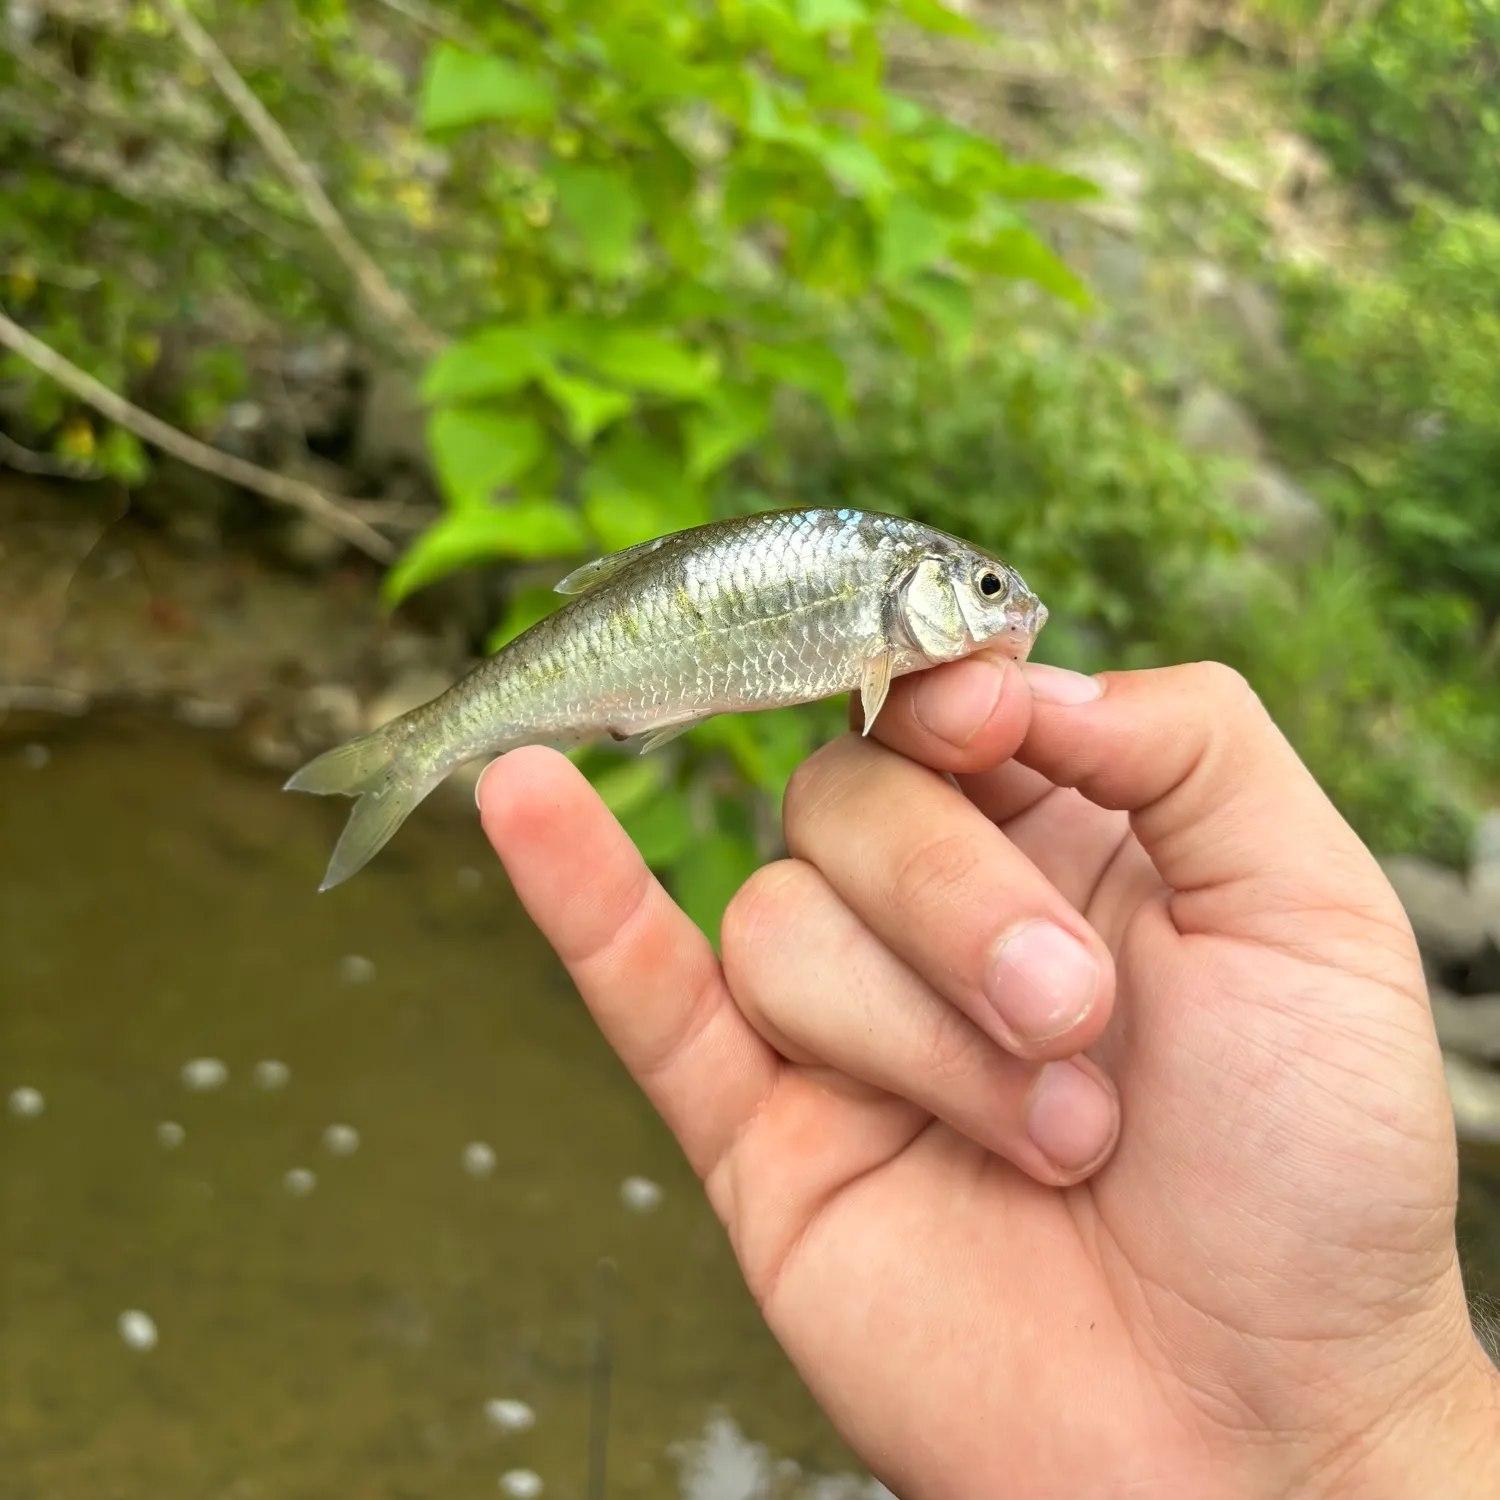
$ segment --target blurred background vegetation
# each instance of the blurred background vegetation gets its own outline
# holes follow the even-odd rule
[[[1500,0],[1076,0],[943,7],[937,0],[193,0],[5,0],[0,71],[0,464],[129,492],[136,516],[172,535],[261,551],[322,587],[351,571],[406,617],[458,640],[453,671],[555,606],[549,584],[584,558],[713,516],[830,503],[897,511],[963,534],[1016,564],[1052,611],[1038,657],[1089,670],[1218,656],[1245,671],[1335,799],[1374,846],[1462,863],[1474,814],[1500,786],[1500,93]],[[718,720],[644,761],[597,749],[579,757],[648,855],[711,932],[729,892],[777,846],[776,802],[793,765],[842,722],[842,704]],[[142,413],[359,521],[372,544],[271,502],[236,468],[193,484]],[[83,374],[132,404],[104,408]]]

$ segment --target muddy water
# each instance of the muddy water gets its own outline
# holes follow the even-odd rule
[[[0,727],[0,1490],[3,1500],[234,1500],[494,1495],[502,1473],[534,1470],[552,1497],[584,1495],[597,1261],[616,1259],[610,1496],[679,1495],[685,1462],[705,1495],[744,1493],[703,1484],[710,1447],[727,1475],[790,1459],[824,1477],[856,1470],[759,1320],[678,1150],[617,1063],[502,880],[471,822],[421,817],[363,878],[322,898],[314,890],[340,816],[337,807],[284,795],[210,735],[91,722],[23,726],[13,719]],[[504,1433],[485,1414],[494,1399],[525,1402],[536,1414],[529,1431]],[[195,1059],[223,1063],[220,1087],[187,1088],[180,1071]],[[661,1188],[654,1211],[626,1206],[621,1183],[638,1176]],[[155,1347],[132,1348],[119,1327],[127,1310],[150,1317]],[[758,1458],[734,1432],[766,1445]]]
[[[553,1497],[584,1495],[598,1259],[617,1261],[609,1494],[744,1500],[777,1460],[817,1476],[856,1470],[758,1319],[721,1237],[675,1147],[595,1031],[564,976],[501,880],[471,820],[423,816],[358,880],[322,898],[313,893],[343,809],[285,795],[210,734],[94,720],[27,724],[0,723],[0,1100],[25,1087],[0,1120],[0,1500],[392,1500],[498,1494],[502,1474],[533,1470]],[[1474,1282],[1500,1297],[1500,1201],[1478,1160],[1466,1178],[1464,1241]],[[527,1403],[535,1425],[507,1434],[485,1415],[494,1399]],[[654,1210],[628,1207],[621,1184],[637,1176],[661,1189]]]

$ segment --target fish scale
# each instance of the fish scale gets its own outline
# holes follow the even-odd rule
[[[954,537],[907,519],[848,509],[821,508],[767,513],[698,527],[641,544],[579,568],[557,586],[570,600],[429,703],[312,761],[288,782],[289,789],[358,797],[322,887],[339,883],[367,863],[423,798],[459,765],[530,743],[566,748],[609,735],[619,739],[643,737],[648,750],[712,715],[788,706],[859,690],[869,732],[891,679],[991,646],[1023,659],[1046,618],[1046,609],[1012,568]]]

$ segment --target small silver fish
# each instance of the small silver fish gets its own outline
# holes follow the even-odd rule
[[[568,749],[608,735],[652,750],[717,714],[788,706],[859,690],[868,735],[894,678],[995,646],[1024,661],[1047,617],[1046,609],[1013,569],[954,537],[903,518],[845,509],[809,509],[766,513],[709,524],[636,545],[583,566],[555,585],[571,601],[520,635],[438,697],[383,726],[319,756],[290,778],[287,790],[358,797],[320,888],[326,891],[356,873],[383,847],[415,807],[456,768],[528,743]]]

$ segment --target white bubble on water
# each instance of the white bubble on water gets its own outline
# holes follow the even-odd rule
[[[620,1187],[620,1197],[626,1207],[637,1213],[650,1213],[660,1206],[664,1197],[664,1191],[660,1185],[644,1177],[632,1176],[625,1178]]]
[[[341,979],[346,983],[361,984],[371,980],[375,973],[375,965],[368,957],[350,954],[341,959],[339,969]]]
[[[21,755],[22,760],[27,769],[34,771],[40,771],[50,762],[51,752],[45,745],[38,743],[29,743],[22,748]]]
[[[252,1075],[255,1086],[266,1091],[276,1091],[286,1086],[290,1078],[290,1070],[286,1064],[273,1058],[257,1062],[254,1066]]]
[[[480,870],[469,865],[458,869],[457,878],[460,888],[467,892],[479,891],[483,884],[483,876]]]
[[[288,1171],[283,1178],[283,1184],[286,1191],[293,1196],[304,1197],[312,1193],[316,1186],[316,1175],[310,1170],[303,1168],[295,1168]]]
[[[515,1469],[502,1474],[499,1481],[499,1486],[503,1493],[515,1500],[532,1500],[543,1492],[543,1480],[533,1471],[525,1469]]]
[[[46,1106],[43,1096],[37,1089],[27,1086],[21,1086],[14,1089],[9,1095],[8,1106],[11,1113],[18,1118],[33,1118],[41,1114]]]
[[[464,1149],[462,1158],[464,1170],[470,1175],[476,1177],[486,1176],[494,1171],[497,1159],[495,1153],[491,1147],[481,1142],[470,1142]]]
[[[228,1068],[220,1059],[205,1057],[191,1060],[182,1067],[180,1075],[182,1083],[191,1090],[199,1092],[217,1090],[225,1084],[228,1078]]]
[[[323,1134],[323,1145],[330,1154],[341,1156],[352,1155],[360,1145],[360,1133],[352,1126],[340,1123],[335,1123],[328,1126]]]
[[[176,1149],[182,1145],[185,1139],[185,1130],[179,1123],[172,1121],[164,1121],[157,1125],[155,1133],[159,1145],[165,1149]]]
[[[144,1312],[134,1308],[121,1313],[118,1320],[119,1335],[130,1348],[143,1351],[154,1348],[158,1341],[158,1330],[152,1318]]]
[[[485,1415],[490,1424],[503,1432],[520,1432],[528,1430],[535,1425],[535,1413],[528,1404],[520,1400],[499,1398],[490,1400],[485,1404]]]

